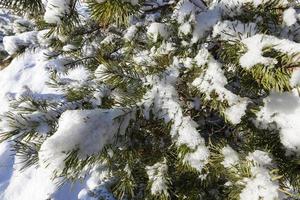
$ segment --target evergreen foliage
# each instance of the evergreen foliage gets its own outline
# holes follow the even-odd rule
[[[137,0],[89,0],[83,4],[76,0],[65,1],[69,11],[64,14],[59,23],[47,23],[43,17],[46,12],[42,0],[0,0],[0,6],[30,17],[34,22],[36,31],[48,30],[44,36],[47,44],[39,43],[25,44],[24,55],[30,47],[48,49],[47,60],[59,66],[49,69],[50,79],[48,86],[60,92],[60,97],[56,99],[38,97],[29,89],[20,97],[11,102],[10,109],[2,118],[9,128],[0,134],[0,141],[12,141],[12,151],[22,160],[22,171],[32,166],[52,169],[53,160],[42,160],[41,151],[51,139],[58,138],[65,111],[104,111],[108,113],[118,112],[112,123],[116,134],[111,130],[111,138],[99,152],[84,153],[80,141],[64,154],[63,164],[53,170],[53,177],[60,184],[70,181],[76,182],[96,173],[107,170],[105,178],[99,176],[99,187],[90,189],[89,194],[96,199],[146,199],[153,200],[182,199],[227,200],[244,199],[300,199],[300,169],[299,150],[293,151],[282,142],[283,135],[276,121],[261,126],[257,120],[258,114],[266,103],[265,99],[274,93],[279,94],[295,93],[299,88],[299,82],[292,84],[291,79],[299,67],[300,39],[296,34],[299,28],[299,20],[293,25],[295,29],[284,25],[283,12],[290,7],[297,9],[298,5],[296,1],[271,0],[262,2],[258,5],[253,1],[236,1],[182,0],[173,1]],[[271,36],[284,41],[280,43],[270,39],[263,48],[260,55],[254,55],[253,59],[263,59],[250,67],[245,67],[241,61],[242,57],[251,50],[245,39],[253,37],[258,34]],[[68,76],[71,71],[82,67],[88,75],[84,82],[72,81]],[[248,187],[264,187],[263,183],[276,190],[266,189],[266,195],[254,194],[245,198]],[[94,128],[100,133],[109,130],[101,120],[108,119],[99,114]],[[233,26],[227,26],[219,31],[215,27],[226,21],[233,22]],[[84,17],[79,8],[82,4],[87,7],[89,17]],[[288,39],[298,52],[294,52],[293,46],[283,47]],[[89,132],[83,132],[85,142],[89,143]],[[78,123],[70,120],[69,130]],[[87,123],[92,117],[88,114],[83,120]],[[248,29],[250,23],[255,23],[255,29]],[[228,158],[233,160],[231,164],[226,164]],[[105,196],[102,187],[110,194]],[[93,143],[104,143],[96,139]]]

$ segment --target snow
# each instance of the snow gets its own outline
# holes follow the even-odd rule
[[[215,37],[220,37],[220,39],[225,41],[238,40],[246,39],[247,38],[253,36],[258,32],[256,23],[249,23],[245,24],[237,20],[233,21],[224,20],[226,21],[221,21],[216,24],[213,28],[213,31],[212,36]]]
[[[150,36],[153,40],[153,42],[157,42],[158,38],[160,37],[164,39],[167,39],[170,34],[169,29],[168,31],[168,26],[166,24],[162,23],[161,23],[153,22],[155,23],[151,23],[148,28],[147,32],[148,36]]]
[[[57,199],[77,199],[77,195],[84,186],[84,183],[79,183],[71,184],[67,182],[62,188],[57,187],[57,180],[52,180],[53,174],[41,167],[30,167],[20,172],[20,160],[17,156],[13,156],[10,150],[11,144],[6,142],[0,144],[0,199],[7,200],[21,200],[28,199],[37,200],[50,198]],[[0,110],[0,114],[2,115],[9,110],[9,106],[12,100],[18,99],[22,95],[29,92],[36,97],[41,98],[49,98],[61,101],[62,97],[61,93],[50,87],[46,83],[50,81],[50,77],[49,68],[54,69],[59,66],[63,68],[58,60],[51,60],[45,55],[50,52],[39,48],[34,51],[26,50],[23,54],[18,56],[12,61],[8,67],[0,71],[0,85],[1,89],[0,94],[1,101]],[[36,32],[28,32],[14,36],[9,36],[4,40],[10,45],[6,45],[7,50],[13,55],[18,49],[21,44],[31,45],[36,42],[35,38]],[[83,82],[87,79],[86,71],[79,67],[69,72],[71,73],[64,78]],[[1,131],[8,130],[7,123],[1,121]],[[58,65],[53,65],[54,62]]]
[[[291,7],[287,9],[283,12],[283,20],[286,25],[286,26],[290,26],[294,25],[297,21],[297,14],[295,9]]]
[[[231,42],[232,41],[240,41],[246,48],[246,53],[242,55],[239,61],[240,65],[245,69],[249,69],[258,64],[263,64],[270,67],[278,62],[276,59],[263,56],[263,49],[267,47],[271,47],[279,51],[288,55],[292,55],[296,54],[300,52],[300,44],[287,39],[281,39],[270,35],[258,34],[257,26],[256,23],[249,23],[245,24],[239,21],[222,21],[215,25],[213,31],[213,37],[218,37],[223,40]]]
[[[292,73],[292,75],[290,81],[290,85],[293,87],[299,86],[300,84],[300,69],[298,68],[296,69],[294,69]]]
[[[31,95],[36,98],[52,100],[62,105],[58,108],[60,116],[55,116],[56,127],[54,135],[48,135],[50,125],[40,122],[36,132],[46,138],[39,152],[39,162],[37,166],[33,166],[21,171],[20,157],[11,155],[12,142],[7,141],[0,144],[0,200],[35,200],[46,199],[61,200],[68,199],[93,200],[104,198],[108,200],[115,200],[108,187],[114,185],[115,178],[105,162],[84,168],[83,179],[72,184],[68,182],[59,188],[56,181],[63,180],[59,178],[53,180],[53,172],[61,172],[65,166],[64,162],[69,152],[77,150],[80,159],[100,153],[105,145],[113,143],[117,134],[124,134],[130,121],[134,119],[136,109],[141,109],[146,120],[152,117],[163,121],[170,126],[171,139],[178,149],[185,146],[189,150],[179,155],[183,163],[197,170],[202,178],[206,177],[202,170],[210,160],[210,152],[201,133],[201,123],[186,113],[185,102],[177,89],[182,75],[195,67],[204,71],[190,84],[205,95],[205,100],[210,101],[212,94],[217,94],[216,100],[226,106],[222,113],[224,118],[234,126],[240,123],[246,112],[250,99],[238,95],[226,87],[229,81],[225,76],[227,68],[221,64],[215,54],[210,55],[209,51],[214,51],[213,40],[237,41],[244,45],[246,52],[240,57],[239,64],[246,70],[260,63],[270,67],[277,63],[276,59],[263,56],[263,48],[271,47],[290,56],[300,52],[299,36],[290,36],[288,32],[297,32],[299,15],[288,1],[282,0],[283,16],[282,32],[276,36],[260,34],[258,24],[260,18],[245,24],[237,20],[228,20],[244,13],[243,6],[250,2],[255,7],[267,2],[262,0],[211,0],[207,7],[201,0],[190,0],[168,1],[151,1],[154,9],[161,5],[171,4],[176,10],[168,16],[172,18],[172,23],[160,19],[164,13],[142,13],[143,17],[135,16],[131,26],[115,34],[110,34],[116,27],[101,30],[101,36],[92,43],[83,47],[83,55],[95,56],[95,49],[100,45],[111,45],[119,38],[123,38],[126,44],[138,36],[153,43],[160,42],[149,49],[134,49],[133,64],[141,66],[141,71],[157,65],[155,58],[161,56],[170,56],[174,61],[160,74],[152,74],[142,78],[143,86],[148,89],[136,107],[128,109],[117,107],[109,109],[98,109],[102,104],[102,98],[108,96],[117,102],[121,91],[109,88],[101,82],[105,79],[103,72],[106,66],[101,63],[94,74],[81,65],[69,70],[67,64],[74,60],[62,55],[54,59],[49,57],[59,52],[53,52],[49,45],[53,38],[66,42],[67,36],[53,34],[50,38],[44,38],[49,29],[36,31],[34,23],[17,17],[6,18],[7,13],[0,9],[0,51],[5,50],[13,60],[9,66],[0,72],[0,116],[7,111],[17,112],[10,107],[11,103],[23,95]],[[299,95],[295,89],[290,92],[279,93],[272,91],[263,101],[254,123],[259,128],[279,131],[281,142],[286,149],[287,154],[300,154],[300,138],[299,134],[300,104]],[[276,167],[268,153],[257,150],[246,156],[251,177],[243,178],[240,182],[244,187],[240,194],[241,200],[280,199],[279,184],[277,180],[273,181],[270,174],[271,169]],[[85,110],[66,103],[62,91],[51,87],[47,84],[53,71],[57,72],[59,79],[65,88],[76,88],[89,85],[93,90],[86,100],[92,104],[94,110]],[[166,159],[146,167],[152,194],[168,196],[168,168]],[[45,8],[44,20],[52,26],[61,24],[63,19],[70,13],[71,0],[42,0]],[[224,158],[221,164],[228,170],[237,167],[243,158],[231,146],[227,145],[220,150]],[[289,84],[294,88],[300,85],[300,69],[294,68]],[[192,97],[189,107],[200,112],[202,103],[199,97]],[[30,119],[35,120],[47,117],[54,118],[51,114],[34,112],[30,115]],[[4,116],[0,124],[1,132],[11,129]],[[80,19],[87,20],[89,15],[85,8],[79,7]],[[72,44],[65,44],[62,49],[66,53],[78,48]],[[178,43],[189,50],[178,53]],[[136,6],[140,1],[134,0],[123,0]],[[127,164],[124,170],[128,173],[133,173]],[[123,54],[124,47],[113,56]],[[16,56],[22,49],[27,49],[20,56]],[[173,22],[178,23],[178,29],[173,27]],[[20,107],[29,106],[24,102]],[[99,4],[107,0],[97,0]]]
[[[300,99],[296,90],[292,92],[288,92],[280,93],[272,92],[268,97],[264,99],[264,106],[262,106],[259,113],[257,113],[257,126],[261,128],[267,128],[272,129],[276,128],[279,130],[280,134],[281,143],[287,148],[287,152],[294,152],[300,155],[300,139],[299,134],[300,126],[299,122],[300,116]],[[276,122],[277,127],[272,126],[272,122]]]
[[[170,135],[174,138],[174,142],[180,147],[181,145],[185,145],[190,148],[192,152],[186,155],[182,155],[185,163],[193,167],[201,173],[202,169],[208,161],[209,151],[205,145],[204,140],[200,135],[197,130],[198,124],[189,117],[183,115],[183,111],[181,107],[180,103],[178,99],[178,94],[174,86],[176,84],[176,80],[179,74],[178,69],[180,67],[179,60],[175,58],[174,62],[165,73],[163,77],[154,76],[148,77],[145,83],[147,85],[151,85],[152,87],[144,96],[142,104],[144,108],[144,114],[147,120],[149,117],[149,112],[152,111],[157,119],[163,119],[167,123],[172,122],[171,130]]]
[[[188,35],[190,32],[191,34],[192,28],[192,27],[190,23],[188,22],[186,22],[182,24],[179,26],[179,34]]]
[[[211,58],[208,62],[208,66],[205,72],[193,81],[192,84],[194,86],[201,92],[206,94],[206,99],[209,100],[211,99],[210,95],[214,92],[218,94],[217,99],[222,102],[227,101],[229,106],[224,112],[226,117],[231,123],[236,124],[240,123],[243,116],[244,115],[249,101],[248,98],[243,98],[233,93],[229,90],[224,87],[227,85],[227,80],[221,67],[220,63]]]
[[[149,181],[151,184],[151,194],[155,195],[164,194],[165,196],[169,196],[168,191],[168,181],[166,180],[167,170],[168,172],[168,167],[166,164],[166,160],[162,161],[164,162],[159,162],[151,166],[146,166],[146,170],[149,180]]]
[[[10,146],[9,142],[4,142],[0,144],[0,184],[0,199],[3,199],[3,196],[1,196],[3,192],[2,192],[7,186],[8,185],[13,172],[13,169],[14,157],[11,156]]]
[[[220,12],[216,9],[209,9],[208,11],[202,12],[196,16],[196,22],[193,33],[192,34],[193,36],[191,40],[192,43],[195,43],[202,39],[211,31],[214,26],[220,19]]]
[[[204,65],[208,62],[210,55],[210,54],[206,48],[201,48],[198,53],[194,59],[195,60],[197,65],[200,67],[203,65]]]
[[[257,34],[253,36],[242,40],[242,43],[246,46],[247,50],[247,52],[243,55],[241,57],[239,61],[240,65],[244,68],[249,69],[255,65],[260,64],[269,65],[273,65],[277,63],[277,59],[262,56],[263,51],[262,53],[264,47],[273,47],[274,49],[286,54],[291,55],[295,54],[300,52],[300,44],[289,40],[287,39],[280,39],[274,36],[259,34]]]
[[[103,164],[94,166],[90,171],[90,175],[86,182],[86,187],[81,190],[78,194],[78,199],[81,200],[97,200],[102,198],[106,200],[116,200],[113,196],[111,192],[106,187],[106,186],[110,186],[113,182],[112,174],[106,165],[105,161]]]
[[[253,162],[253,164],[250,169],[252,177],[250,178],[244,178],[243,183],[244,181],[245,187],[239,195],[241,200],[261,200],[259,199],[269,200],[278,199],[280,195],[278,189],[279,189],[279,185],[277,181],[272,181],[268,167],[272,166],[271,159],[266,152],[265,152],[257,150],[247,155],[247,160]]]
[[[195,151],[191,153],[187,153],[184,158],[183,161],[185,163],[189,165],[198,171],[201,172],[202,170],[208,162],[208,161],[210,154],[210,153],[207,147],[203,146],[198,146],[196,150]]]
[[[83,186],[79,182],[72,186],[65,184],[61,189],[57,184],[57,182],[53,181],[50,177],[52,176],[48,171],[42,168],[37,168],[33,166],[21,172],[19,168],[17,168],[14,170],[8,185],[4,191],[2,195],[0,193],[0,198],[4,200],[22,200],[26,199],[35,200],[46,199],[50,198],[57,199],[76,199],[76,195],[81,189]],[[16,159],[14,167],[18,167],[18,162]]]
[[[136,25],[134,25],[130,26],[127,30],[127,31],[124,36],[124,39],[128,41],[131,41],[134,37],[137,32],[137,30],[138,30]]]
[[[28,87],[33,93],[37,93],[41,95],[46,94],[57,94],[54,89],[50,88],[45,84],[49,79],[49,74],[47,70],[46,61],[43,59],[44,51],[40,51],[35,53],[29,51],[13,60],[11,64],[6,68],[0,72],[0,87],[2,88],[0,92],[1,103],[0,108],[1,113],[8,111],[9,101],[17,97],[21,96]],[[36,76],[37,73],[40,76]]]
[[[187,17],[189,17],[190,20],[193,20],[195,17],[196,13],[200,11],[199,7],[196,7],[191,1],[187,0],[180,0],[177,4],[174,12],[172,18],[176,20],[177,20],[178,23],[181,24],[185,23]]]
[[[42,168],[34,166],[20,172],[20,161],[17,156],[12,156],[12,152],[10,150],[10,144],[6,142],[0,144],[0,199],[7,200],[20,200],[29,199],[36,200],[45,199],[50,197],[56,199],[75,199],[76,195],[81,189],[81,184],[76,184],[73,186],[67,183],[62,188],[58,188],[57,183],[51,179],[52,175]],[[1,102],[0,111],[1,115],[8,111],[11,100],[18,98],[23,94],[29,91],[34,95],[45,98],[46,96],[48,97],[61,99],[59,93],[45,84],[49,81],[49,74],[46,60],[44,55],[45,51],[40,50],[35,52],[27,51],[13,60],[9,66],[0,72],[0,85],[1,89],[0,94]],[[7,130],[5,123],[1,123],[1,130]],[[39,187],[39,191],[35,189]]]
[[[176,5],[175,10],[172,16],[173,19],[177,21],[180,25],[179,30],[179,34],[183,34],[186,35],[190,33],[192,34],[191,43],[195,43],[202,39],[210,32],[212,28],[217,22],[220,18],[220,14],[219,9],[210,8],[206,8],[206,7],[202,1],[198,1],[180,0]]]
[[[239,158],[238,153],[234,150],[228,145],[224,147],[221,150],[222,153],[224,157],[224,159],[221,163],[225,168],[229,168],[237,164],[239,160]]]
[[[91,75],[89,71],[83,66],[79,66],[75,68],[67,71],[69,72],[65,75],[63,75],[62,74],[61,79],[70,79],[72,80],[69,85],[70,86],[76,87],[84,85],[86,85],[89,80],[89,78]]]
[[[69,152],[78,150],[78,156],[80,159],[84,159],[89,156],[99,153],[105,145],[111,143],[117,134],[124,134],[131,118],[123,109],[118,109],[108,110],[97,109],[93,110],[69,110],[63,113],[59,119],[57,131],[43,143],[39,152],[39,157],[40,165],[46,167],[51,171],[55,171],[59,172],[64,169],[64,160]],[[119,117],[124,117],[124,119],[116,119]]]
[[[37,37],[37,32],[35,31],[31,31],[33,32],[27,32],[12,36],[6,36],[3,38],[3,42],[4,48],[10,55],[12,55],[16,53],[21,49],[36,44],[37,40],[36,35]]]
[[[62,19],[65,15],[69,14],[70,10],[70,6],[71,1],[69,0],[48,0],[47,3],[46,7],[46,11],[44,15],[44,19],[47,23],[54,24],[61,24],[62,20]]]

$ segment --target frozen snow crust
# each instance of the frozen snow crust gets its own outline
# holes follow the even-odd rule
[[[127,19],[128,23],[120,28],[116,24],[106,27],[104,20],[92,25],[91,2],[67,0],[43,0],[44,9],[41,18],[50,27],[42,28],[29,16],[22,17],[14,15],[8,10],[0,9],[0,116],[0,164],[0,200],[40,200],[45,199],[58,200],[135,199],[129,194],[118,193],[114,186],[122,187],[125,179],[130,184],[139,174],[134,167],[140,166],[145,183],[134,188],[139,191],[136,199],[143,198],[145,194],[158,199],[193,198],[187,195],[172,193],[173,166],[193,173],[193,177],[202,183],[213,180],[213,172],[221,181],[228,199],[254,200],[297,199],[300,193],[300,173],[283,173],[298,164],[300,153],[300,99],[299,95],[300,77],[300,34],[299,30],[300,10],[297,1],[278,0],[275,5],[263,0],[214,0],[210,1],[192,0],[148,0],[144,2],[136,0],[117,0],[142,10]],[[79,14],[76,18],[78,23],[66,25],[74,7]],[[211,198],[221,198],[218,185],[207,192]],[[269,15],[265,6],[275,6],[276,12]],[[95,0],[98,6],[114,0]],[[153,160],[143,158],[149,154],[158,156]],[[245,13],[257,10],[257,15]],[[132,151],[136,157],[131,157],[127,151]],[[191,189],[191,194],[203,185]],[[175,156],[176,163],[170,163]]]

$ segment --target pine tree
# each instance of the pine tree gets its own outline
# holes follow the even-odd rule
[[[300,10],[298,1],[274,0],[263,1],[213,0],[89,0],[82,2],[75,0],[0,0],[0,6],[20,15],[24,15],[33,22],[33,28],[25,29],[19,35],[6,37],[5,46],[10,58],[19,57],[25,53],[46,50],[46,60],[56,66],[48,70],[52,80],[47,84],[62,94],[60,99],[37,96],[29,89],[21,96],[11,101],[10,110],[1,119],[7,129],[0,134],[0,141],[12,141],[13,153],[21,159],[24,170],[32,166],[44,168],[51,171],[55,180],[62,185],[67,181],[77,181],[89,176],[98,179],[98,186],[91,189],[80,198],[111,199],[190,199],[250,200],[271,199],[300,199],[300,161],[299,130],[288,129],[275,112],[281,104],[286,109],[281,112],[299,112],[299,75],[300,57],[299,16]],[[87,75],[83,83],[65,77],[74,69],[82,69]],[[293,99],[294,111],[287,109],[287,98]],[[291,115],[291,119],[300,122],[297,114]]]

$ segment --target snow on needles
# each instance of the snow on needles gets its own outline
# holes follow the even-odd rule
[[[283,13],[283,20],[286,25],[286,26],[290,26],[294,25],[297,21],[297,14],[295,9],[291,7],[291,8],[286,9]]]
[[[229,168],[237,164],[239,160],[239,157],[237,152],[232,149],[228,144],[227,146],[223,147],[221,151],[224,157],[224,159],[221,163],[225,168]]]
[[[169,196],[168,191],[168,181],[166,176],[168,169],[168,167],[166,163],[166,160],[162,161],[164,162],[159,162],[151,166],[146,166],[146,171],[149,178],[150,183],[152,183],[151,188],[151,194],[156,195],[160,194],[164,194],[167,198]]]
[[[69,14],[70,10],[70,0],[48,0],[46,7],[46,11],[44,15],[44,18],[47,23],[54,24],[60,24],[62,19],[65,15]]]
[[[243,55],[241,57],[239,61],[241,66],[247,69],[248,69],[258,64],[271,65],[277,64],[277,60],[273,58],[265,57],[261,54],[263,54],[263,48],[267,47],[271,47],[283,53],[285,53],[289,55],[292,55],[300,52],[300,44],[294,42],[287,39],[278,39],[278,38],[274,36],[259,34],[257,34],[253,36],[242,40],[242,43],[246,46],[247,50],[247,52]]]
[[[300,117],[300,99],[296,90],[291,92],[280,93],[272,92],[268,97],[264,99],[264,105],[261,109],[259,113],[257,113],[257,126],[261,128],[265,128],[270,129],[278,128],[280,132],[281,143],[287,148],[288,152],[295,152],[300,155],[300,125],[299,121]],[[271,123],[276,121],[276,126]]]
[[[15,54],[16,53],[21,49],[23,49],[29,46],[37,43],[37,31],[33,31],[31,32],[27,32],[12,36],[8,36],[4,37],[3,41],[4,49],[11,55]]]
[[[78,149],[78,155],[81,160],[89,156],[101,152],[101,151],[105,145],[111,143],[116,134],[122,134],[125,132],[130,120],[130,114],[127,114],[123,109],[117,109],[107,110],[97,109],[95,110],[69,110],[63,113],[59,119],[57,131],[42,144],[41,149],[39,153],[40,163],[41,166],[47,166],[51,171],[63,170],[64,166],[64,160],[67,156],[67,154]]]
[[[225,88],[227,84],[227,80],[222,69],[221,68],[221,64],[214,59],[210,58],[210,59],[206,61],[208,66],[204,73],[197,78],[191,84],[196,87],[200,92],[206,93],[206,99],[209,100],[211,99],[210,95],[214,92],[218,95],[218,100],[222,102],[227,100],[228,104],[228,108],[224,112],[227,119],[234,124],[240,123],[242,115],[244,115],[249,101],[248,98],[243,98],[233,93]]]
[[[169,35],[170,34],[168,28],[168,26],[166,24],[162,23],[158,23],[154,22],[156,23],[151,23],[148,28],[147,34],[153,39],[153,42],[158,42],[156,41],[160,38],[159,37],[166,39]]]
[[[268,169],[272,164],[271,159],[266,152],[265,152],[257,150],[247,155],[247,160],[252,163],[251,170],[250,168],[251,173],[251,177],[249,178],[244,178],[242,182],[245,184],[245,188],[241,191],[240,196],[239,194],[241,200],[261,200],[259,199],[270,200],[279,199],[280,194],[279,193],[278,188],[279,190],[279,185],[277,181],[272,181],[272,178]]]
[[[178,59],[175,59],[174,62],[164,74],[161,78],[157,76],[148,77],[146,84],[152,85],[152,88],[145,94],[144,99],[142,104],[145,109],[144,110],[145,116],[149,118],[149,113],[151,109],[157,119],[163,119],[167,123],[172,121],[171,131],[170,133],[175,142],[178,146],[185,145],[193,151],[185,155],[182,155],[185,163],[193,167],[201,173],[202,169],[207,162],[210,154],[208,149],[205,145],[204,139],[202,138],[197,130],[198,126],[196,122],[192,120],[189,116],[184,116],[183,111],[181,107],[179,99],[178,94],[174,86],[176,84],[179,73],[178,68],[180,67]]]

